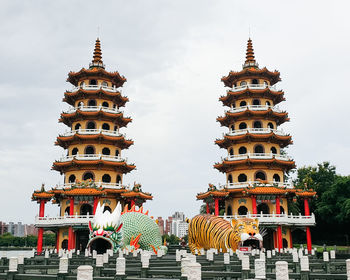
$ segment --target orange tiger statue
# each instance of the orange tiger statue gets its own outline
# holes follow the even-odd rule
[[[189,221],[188,236],[189,247],[193,255],[197,248],[198,254],[202,248],[206,250],[211,248],[215,248],[224,253],[231,249],[234,251],[240,246],[246,245],[243,243],[248,243],[248,247],[250,245],[256,246],[261,248],[263,237],[259,232],[258,223],[258,219],[243,218],[241,219],[232,219],[231,222],[219,217],[207,214],[203,215],[202,214],[196,216]]]

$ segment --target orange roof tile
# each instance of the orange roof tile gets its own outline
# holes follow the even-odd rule
[[[264,186],[260,187],[251,187],[253,188],[248,187],[244,189],[247,193],[252,194],[280,194],[295,193],[296,191],[295,189],[291,189],[275,187],[271,186]]]
[[[317,194],[316,193],[315,191],[307,190],[297,190],[296,193],[297,196],[302,197],[313,197]]]

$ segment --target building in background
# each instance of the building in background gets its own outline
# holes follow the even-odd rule
[[[171,235],[171,231],[172,221],[173,218],[169,216],[166,220],[165,223],[165,231],[164,233],[168,235]]]
[[[158,217],[157,221],[158,219],[158,224],[161,235],[165,234],[164,233],[164,221],[162,217]]]

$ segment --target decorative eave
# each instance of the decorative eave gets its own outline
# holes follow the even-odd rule
[[[244,188],[243,193],[244,193],[247,195],[270,194],[275,195],[282,195],[295,194],[296,190],[297,189],[291,188],[293,189],[290,188],[274,186],[254,186],[250,187]]]
[[[94,90],[85,90],[82,88],[77,89],[79,90],[73,91],[65,91],[63,101],[73,106],[75,105],[76,100],[79,100],[85,98],[100,98],[102,97],[111,101],[118,105],[118,107],[123,107],[129,101],[128,97],[122,96],[120,92],[114,92],[106,91],[102,88]]]
[[[262,111],[259,111],[251,110],[247,108],[245,111],[239,112],[231,112],[227,111],[223,117],[219,116],[217,119],[218,122],[220,122],[221,126],[227,126],[227,127],[237,120],[242,120],[250,118],[262,119],[261,118],[275,120],[277,125],[280,125],[290,120],[288,117],[288,113],[286,112],[278,112],[274,111],[270,108],[266,110]]]
[[[198,193],[196,197],[197,197],[197,200],[203,200],[209,198],[209,197],[214,198],[221,198],[226,197],[230,194],[229,193],[226,189],[221,189],[223,190],[218,190],[208,191],[204,193]]]
[[[224,160],[220,163],[218,163],[214,164],[214,168],[218,169],[220,172],[224,173],[232,171],[238,166],[243,165],[249,166],[253,165],[257,165],[278,166],[282,169],[288,171],[296,167],[294,161],[292,160],[288,161],[284,161],[276,159],[277,158],[267,159],[256,159],[246,158],[248,159],[236,160],[230,161]]]
[[[45,200],[49,201],[54,197],[54,193],[51,191],[41,191],[37,190],[33,192],[32,197],[32,201],[38,201]]]
[[[85,135],[76,133],[76,134],[68,136],[58,136],[55,145],[58,145],[64,148],[66,148],[70,145],[75,143],[75,142],[79,143],[84,142],[88,143],[92,141],[91,143],[97,143],[94,141],[98,141],[103,143],[103,141],[110,143],[122,149],[126,149],[135,143],[133,141],[129,139],[125,139],[125,137],[123,136],[117,136],[105,135],[101,133],[97,134],[89,135]]]
[[[229,72],[228,76],[226,76],[222,77],[221,81],[228,87],[233,87],[235,83],[245,78],[265,78],[269,81],[271,85],[273,85],[280,81],[281,81],[280,74],[280,72],[275,70],[274,72],[269,71],[266,67],[265,67],[261,69],[254,67],[248,67],[238,72],[232,71]]]
[[[55,191],[55,193],[65,197],[80,196],[84,195],[85,196],[105,196],[107,193],[105,189],[101,187],[73,187],[71,188],[66,188],[61,190]]]
[[[281,148],[283,148],[293,143],[292,139],[291,141],[292,136],[290,135],[278,135],[273,132],[268,133],[264,134],[256,134],[247,132],[246,134],[240,135],[234,135],[232,136],[228,135],[224,135],[224,139],[216,139],[215,142],[220,148],[224,148],[226,149],[234,144],[241,143],[249,141],[266,141],[279,144]]]
[[[146,200],[152,200],[153,198],[153,196],[149,193],[144,192],[140,191],[139,192],[133,191],[128,191],[121,194],[121,197],[126,198],[138,198]]]
[[[264,89],[255,89],[249,88],[243,89],[240,91],[232,91],[228,90],[226,96],[222,96],[218,99],[226,106],[231,106],[231,104],[237,100],[242,99],[247,97],[254,98],[268,98],[272,99],[274,105],[276,105],[281,102],[285,100],[284,96],[284,92],[282,90],[278,91],[271,90],[271,89],[267,87]]]
[[[77,86],[79,82],[80,81],[87,78],[97,78],[95,79],[101,78],[112,81],[110,82],[117,87],[121,87],[127,81],[125,77],[120,75],[119,72],[109,72],[104,69],[100,67],[95,67],[88,69],[82,68],[80,71],[76,72],[69,72],[67,80],[67,82],[69,82],[75,86]]]
[[[300,197],[309,198],[316,197],[316,191],[311,190],[313,189],[307,190],[303,190],[297,189],[296,192],[296,196]]]
[[[94,120],[98,118],[98,119],[102,119],[111,120],[116,123],[120,127],[126,127],[128,123],[132,122],[132,119],[129,117],[124,117],[122,112],[118,113],[119,114],[105,112],[101,110],[94,112],[90,112],[82,111],[78,109],[78,110],[72,113],[61,113],[61,118],[58,120],[70,127],[72,123],[78,119],[89,119]]]

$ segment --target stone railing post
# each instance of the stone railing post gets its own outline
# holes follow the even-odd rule
[[[82,265],[77,268],[77,280],[93,280],[93,267],[89,265]]]
[[[25,273],[24,272],[24,255],[22,254],[21,253],[18,257],[18,272],[21,274]]]
[[[288,269],[288,263],[285,261],[277,261],[276,264],[276,280],[289,280]]]
[[[189,263],[191,263],[191,259],[187,257],[186,257],[182,259],[181,262],[181,277],[188,277],[188,275],[187,268]]]
[[[142,252],[141,255],[141,261],[142,265],[141,270],[141,278],[148,278],[149,261],[150,257],[150,256],[148,252]],[[180,258],[181,260],[181,255]]]
[[[101,254],[97,254],[96,257],[95,275],[97,276],[101,276],[101,274],[103,267],[103,255]]]
[[[103,254],[103,263],[104,263],[108,264],[109,260],[109,255],[107,252]]]
[[[350,280],[350,259],[347,259],[346,262],[346,268],[347,280]]]
[[[329,256],[329,255],[328,251],[324,251],[326,252],[323,252],[323,260],[325,265],[326,273],[329,274],[330,272]]]
[[[301,280],[309,280],[309,260],[308,256],[302,256],[300,259],[300,272]]]
[[[7,279],[11,280],[15,279],[15,274],[19,273],[18,272],[18,258],[16,257],[10,257],[9,262],[9,268],[7,277],[8,277]]]
[[[295,273],[300,273],[300,269],[299,258],[298,253],[297,251],[293,251],[292,254],[293,260],[295,271]]]
[[[201,266],[200,264],[196,262],[195,263],[190,262],[187,266],[187,279],[190,280],[201,280]]]
[[[61,257],[59,260],[59,268],[58,272],[57,277],[58,280],[63,280],[68,273],[68,267],[69,261],[67,257]]]
[[[116,274],[114,279],[117,280],[125,279],[126,277],[125,271],[126,267],[126,261],[124,257],[118,257],[116,263]]]
[[[247,255],[242,255],[241,259],[242,271],[242,279],[247,279],[249,278],[250,266],[249,256]]]
[[[224,253],[224,263],[226,271],[231,271],[230,261],[230,257],[229,253]]]
[[[258,279],[266,279],[266,273],[265,260],[259,259],[255,259],[254,263],[255,265],[255,278]]]

